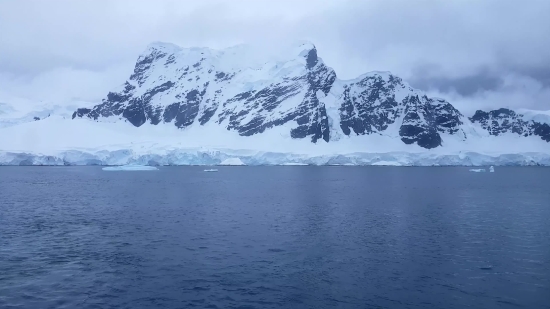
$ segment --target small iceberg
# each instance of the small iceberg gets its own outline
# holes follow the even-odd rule
[[[486,172],[486,170],[484,169],[471,169],[468,171],[473,172]]]
[[[204,172],[218,172],[218,169],[205,169]]]
[[[490,166],[489,172],[490,171],[492,173],[495,171],[493,166]]]
[[[228,158],[221,162],[219,165],[239,166],[241,166],[246,165],[239,159],[241,158]]]
[[[105,171],[149,171],[158,170],[158,168],[153,166],[133,165],[122,165],[124,166],[119,166],[103,167],[102,170]]]

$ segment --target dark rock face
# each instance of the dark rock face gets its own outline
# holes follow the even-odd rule
[[[402,141],[406,144],[416,143],[421,147],[429,149],[437,147],[441,145],[441,137],[439,134],[435,125],[435,121],[434,116],[428,105],[421,102],[418,96],[408,96],[405,100],[405,108],[403,121],[399,131]]]
[[[238,94],[223,104],[224,111],[220,113],[218,123],[222,123],[228,118],[229,120],[228,129],[234,129],[238,131],[241,136],[248,136],[263,132],[267,129],[280,124],[286,123],[289,119],[285,117],[271,121],[265,121],[265,113],[272,111],[280,105],[285,100],[298,95],[301,89],[300,80],[290,81],[270,85],[258,91],[250,91]],[[224,109],[231,105],[243,105],[245,108],[236,112],[231,109]]]
[[[446,100],[430,98],[411,88],[399,78],[389,73],[370,73],[351,81],[337,81],[336,73],[324,64],[313,45],[301,45],[302,50],[296,58],[283,63],[270,64],[260,68],[232,68],[221,65],[220,54],[208,49],[188,49],[184,51],[173,46],[153,45],[137,61],[133,72],[128,80],[117,90],[108,93],[101,103],[91,108],[79,108],[73,113],[72,118],[89,118],[97,121],[110,117],[126,121],[137,127],[147,124],[170,124],[182,129],[194,125],[217,124],[244,137],[259,134],[278,126],[288,127],[289,135],[296,139],[308,139],[312,142],[331,142],[342,133],[347,136],[378,134],[400,138],[404,144],[415,144],[428,150],[444,145],[445,136],[455,135],[462,139],[467,139],[463,129],[465,117]],[[536,135],[550,142],[550,125],[523,120],[523,116],[505,108],[489,112],[479,111],[469,119],[494,135],[510,132],[526,136]]]
[[[199,105],[201,101],[205,91],[201,92],[195,89],[193,89],[186,94],[184,100],[180,102],[174,103],[168,106],[164,111],[163,118],[165,122],[170,122],[175,120],[174,124],[179,128],[183,128],[187,126],[191,125],[197,116],[199,111]]]
[[[345,86],[342,104],[340,108],[340,126],[345,135],[350,135],[352,130],[356,135],[369,134],[385,130],[399,118],[403,111],[402,105],[396,101],[395,94],[396,87],[405,88],[400,79],[390,76],[389,80],[385,80],[381,75],[376,74],[372,76],[368,76],[358,82]]]
[[[312,69],[318,62],[317,52],[316,48],[312,48],[308,53],[306,57],[307,67],[308,69]]]
[[[220,113],[218,123],[222,123],[228,119],[229,123],[227,128],[237,130],[241,136],[247,136],[262,133],[267,129],[284,124],[290,121],[294,121],[299,125],[290,131],[292,138],[303,138],[310,136],[313,143],[321,138],[328,142],[330,133],[325,106],[317,99],[317,92],[321,91],[324,95],[328,94],[336,78],[334,71],[323,64],[310,66],[313,62],[308,57],[306,74],[271,84],[257,91],[250,91],[238,94],[223,104],[224,111]],[[301,101],[296,108],[278,113],[278,117],[266,117],[281,107],[285,101],[291,99],[297,99]],[[236,104],[247,107],[237,112],[228,107]]]
[[[526,136],[530,135],[528,122],[523,121],[522,116],[509,109],[502,108],[500,109],[487,112],[479,110],[469,119],[474,123],[478,123],[492,135],[498,136],[499,134],[510,132]]]
[[[514,133],[525,137],[534,135],[538,136],[546,142],[550,142],[550,126],[546,123],[541,123],[531,120],[525,120],[524,115],[515,112],[509,109],[503,108],[486,112],[479,109],[469,120],[474,123],[477,123],[490,134],[496,136],[506,133]]]
[[[127,120],[129,120],[132,124],[143,124],[141,117],[141,115],[133,110],[140,109],[132,96],[132,92],[136,88],[127,82],[124,85],[124,89],[120,92],[109,92],[106,99],[103,99],[101,104],[95,106],[91,109],[83,108],[78,109],[73,115],[73,119],[76,117],[87,117],[96,120],[101,117],[120,116],[128,107],[129,111],[125,114],[133,118]],[[142,106],[140,110],[144,110]]]
[[[332,86],[336,79],[336,75],[334,71],[324,65],[316,65],[310,69],[307,75],[307,92],[302,102],[298,107],[293,116],[299,126],[291,130],[291,138],[304,138],[311,135],[311,141],[315,143],[320,139],[322,139],[329,143],[330,135],[330,131],[329,122],[325,105],[319,101],[318,95],[321,94],[325,96],[329,94]],[[308,56],[308,67],[310,66],[311,50]],[[315,52],[315,62],[317,60]]]
[[[542,123],[533,122],[533,134],[542,137],[540,138],[547,142],[550,142],[550,125],[546,123],[540,124]]]
[[[464,124],[462,120],[464,117],[457,109],[448,102],[444,100],[440,99],[429,99],[424,96],[430,105],[430,110],[433,115],[434,120],[434,124],[439,132],[442,133],[454,134],[459,132],[459,127]]]
[[[349,135],[353,133],[358,135],[382,133],[399,120],[399,135],[404,143],[409,144],[415,143],[420,146],[428,149],[438,147],[443,143],[440,133],[454,134],[460,131],[462,114],[446,101],[438,99],[433,99],[415,94],[413,89],[405,85],[401,79],[390,74],[386,76],[379,74],[374,74],[364,78],[358,82],[345,86],[340,109],[340,126],[344,134]],[[396,93],[406,93],[404,99],[396,98]]]
[[[90,114],[92,110],[87,108],[80,108],[72,114],[72,119],[76,119],[74,118],[78,117],[80,118],[86,116]]]

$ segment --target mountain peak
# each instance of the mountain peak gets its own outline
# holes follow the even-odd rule
[[[147,45],[147,46],[144,53],[149,53],[154,50],[160,51],[168,53],[173,53],[183,50],[180,46],[170,43],[158,41],[154,41]]]
[[[293,43],[294,47],[302,51],[308,51],[314,49],[316,49],[316,47],[312,42],[305,40],[300,40]]]

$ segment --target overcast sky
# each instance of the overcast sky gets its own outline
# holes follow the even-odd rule
[[[279,43],[305,39],[314,43],[326,64],[334,68],[340,78],[347,79],[372,70],[392,71],[416,87],[448,100],[463,109],[471,110],[489,107],[522,107],[549,110],[550,101],[550,0],[164,0],[0,0],[0,101],[22,99],[64,102],[73,100],[98,101],[112,88],[128,79],[138,54],[152,41],[168,41],[184,47],[199,46],[221,48],[241,43],[249,43],[269,47]]]

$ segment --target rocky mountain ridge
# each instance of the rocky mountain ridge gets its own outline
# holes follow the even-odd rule
[[[313,44],[305,43],[293,48],[285,58],[252,64],[246,63],[246,51],[239,47],[222,50],[214,50],[206,48],[181,48],[171,44],[154,43],[138,58],[133,72],[125,83],[118,89],[109,93],[101,103],[91,108],[80,108],[73,113],[72,118],[87,118],[99,121],[107,120],[126,121],[137,127],[147,123],[154,125],[172,125],[184,129],[192,125],[219,125],[244,137],[263,133],[273,128],[283,126],[292,139],[307,139],[313,143],[334,141],[348,136],[376,134],[400,139],[404,144],[414,144],[427,149],[443,146],[446,138],[452,137],[466,141],[472,128],[494,135],[509,133],[525,136],[537,136],[550,143],[550,123],[509,110],[478,111],[471,117],[466,117],[447,101],[436,98],[430,98],[420,91],[414,89],[398,77],[388,72],[371,72],[352,80],[339,80],[334,70],[324,64]]]

